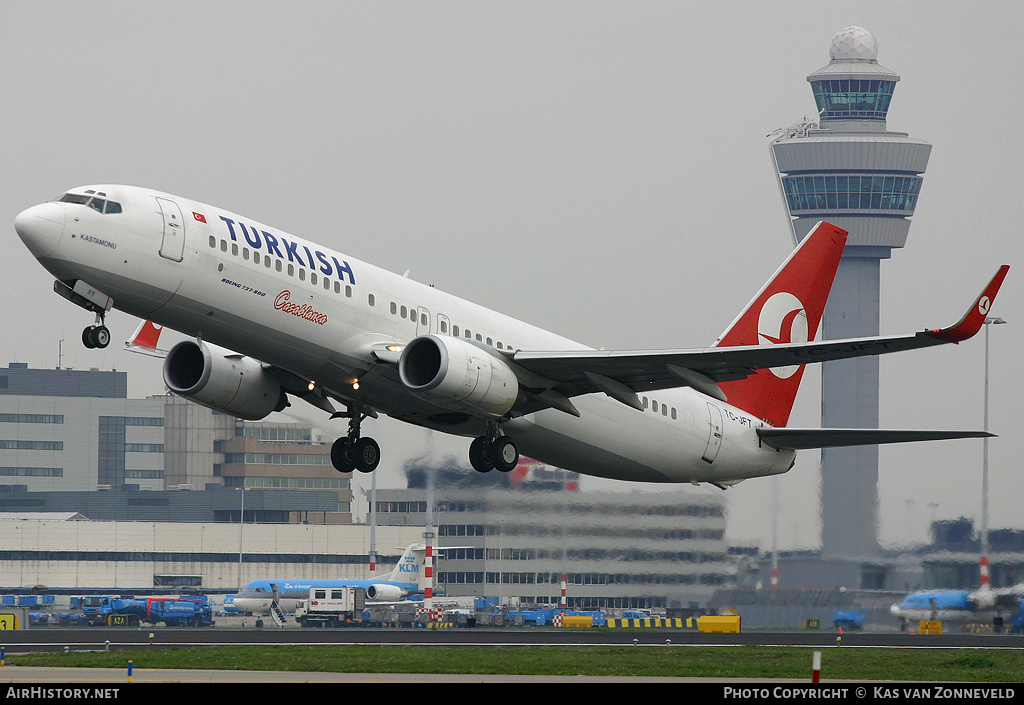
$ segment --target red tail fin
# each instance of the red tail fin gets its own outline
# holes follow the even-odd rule
[[[718,340],[715,347],[724,347],[810,341],[815,337],[847,238],[847,231],[823,221],[817,225]],[[783,426],[787,423],[803,373],[803,365],[759,370],[745,379],[719,383],[731,404],[766,421],[774,426]]]

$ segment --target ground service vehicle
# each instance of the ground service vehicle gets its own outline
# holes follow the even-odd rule
[[[137,626],[142,623],[156,624],[162,622],[168,626],[209,626],[213,624],[212,611],[207,597],[165,597],[143,598],[119,597],[104,595],[93,595],[81,598],[80,603],[83,617],[90,626],[102,625],[111,626]]]
[[[296,607],[295,618],[302,627],[333,627],[360,625],[364,622],[365,590],[359,587],[339,587],[335,588],[315,587],[309,590],[308,598]]]

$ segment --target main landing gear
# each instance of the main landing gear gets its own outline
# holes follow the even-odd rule
[[[374,471],[380,463],[380,448],[377,442],[369,437],[360,437],[360,423],[368,414],[363,412],[357,404],[351,404],[346,411],[334,414],[332,418],[346,417],[350,419],[348,435],[337,439],[333,444],[331,450],[331,463],[338,472],[346,473],[356,471],[367,473]],[[499,435],[499,427],[497,423],[491,423],[488,428],[487,433],[473,440],[469,450],[469,457],[472,467],[479,472],[486,473],[493,469],[503,472],[510,472],[518,465],[520,456],[517,445],[509,436]]]
[[[350,419],[348,436],[339,438],[333,443],[331,450],[331,460],[335,469],[340,472],[349,473],[355,470],[365,473],[369,473],[376,469],[380,461],[380,448],[377,442],[369,437],[360,437],[360,423],[365,416],[356,405],[351,405],[348,411],[336,414],[331,418],[346,417]]]
[[[479,472],[484,473],[488,472],[492,469],[496,469],[501,472],[509,472],[517,466],[519,461],[519,452],[515,443],[510,437],[498,435],[498,429],[496,423],[488,428],[488,433],[473,440],[469,450],[469,457],[472,467]]]

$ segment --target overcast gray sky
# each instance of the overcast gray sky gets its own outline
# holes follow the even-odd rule
[[[1019,221],[1024,105],[1019,34],[1024,6],[1016,2],[705,3],[675,2],[108,2],[96,4],[16,0],[5,4],[0,73],[4,109],[0,221],[8,224],[0,275],[4,301],[0,360],[54,368],[63,338],[63,366],[127,369],[132,396],[163,393],[159,362],[117,349],[86,351],[79,336],[92,317],[52,293],[52,281],[18,241],[12,223],[17,212],[79,184],[111,182],[147,186],[218,205],[412,277],[590,344],[612,348],[702,346],[713,340],[785,257],[792,245],[765,136],[815,111],[806,75],[828,63],[830,38],[843,26],[863,25],[879,40],[879,62],[900,74],[887,126],[934,144],[907,247],[883,264],[881,330],[893,334],[954,323],[1002,262],[1012,268],[992,313],[1010,321],[992,331],[991,447],[992,525],[1024,528],[1024,480],[1018,447],[1024,370],[1012,361],[1024,346],[1024,248]],[[882,448],[880,469],[881,539],[888,545],[925,540],[929,520],[979,515],[982,442],[964,441]],[[882,360],[881,420],[888,427],[981,428],[984,338],[966,344],[888,357]],[[818,455],[806,452],[780,483],[780,547],[818,547]],[[730,541],[769,543],[771,481],[753,480],[729,490]],[[404,456],[431,443],[462,456],[467,440],[430,439],[421,429],[385,423],[375,430],[387,458],[378,482],[394,484]],[[809,373],[792,424],[819,425],[818,375]],[[130,334],[137,322],[117,313],[108,318],[116,344]],[[583,486],[648,491],[652,486],[585,481]]]

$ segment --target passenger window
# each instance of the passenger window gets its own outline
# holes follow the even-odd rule
[[[210,247],[215,249],[216,247],[216,237],[211,235],[209,238],[209,245]]]
[[[447,334],[447,330],[448,326],[446,321],[442,320],[440,323],[440,332],[443,334]]]
[[[452,332],[453,336],[458,337],[459,335],[459,327],[455,324],[452,329]]]
[[[287,268],[287,275],[290,277],[294,276],[294,265],[290,264],[289,264]]]
[[[482,342],[482,338],[481,334],[477,333],[475,337],[478,342]]]
[[[237,257],[238,253],[238,247],[236,243],[232,243],[231,249],[232,251],[232,255]]]
[[[260,264],[261,260],[261,255],[257,252],[254,251],[253,256],[253,262],[256,264]]]
[[[678,419],[677,418],[677,411],[675,407],[674,406],[671,410],[671,418],[674,420]]]
[[[276,260],[275,266],[276,270],[276,271],[281,272],[283,268],[281,260]]]
[[[248,249],[249,248],[243,248],[242,252],[243,260],[247,262],[250,258],[250,253]]]
[[[317,283],[317,275],[315,272],[310,274],[310,281],[312,285],[316,285]]]
[[[334,291],[336,294],[340,294],[341,290],[341,286],[340,281],[335,280],[334,285]]]
[[[368,302],[370,306],[374,306],[375,304],[375,298],[373,294],[369,294],[368,297]]]
[[[328,278],[324,277],[322,281],[323,281],[323,287],[324,289],[329,291],[331,287],[330,281]]]
[[[392,315],[396,314],[397,312],[397,305],[395,302],[391,302],[390,307],[390,311]]]
[[[408,311],[407,307],[403,305],[400,310],[401,312],[401,316],[403,319],[407,317]]]
[[[267,268],[271,268],[272,264],[272,259],[268,256],[267,255],[264,259],[264,266]]]
[[[227,243],[225,240],[221,240],[220,243],[220,248],[222,252],[226,252],[227,250]]]
[[[486,344],[489,346],[493,346],[493,342],[491,338],[489,336],[486,340]]]
[[[656,400],[652,400],[651,405],[652,411],[657,412],[658,410],[658,404]]]
[[[345,291],[346,295],[346,297],[351,298],[352,296],[352,288],[350,285],[346,285]]]
[[[420,319],[420,324],[425,326],[426,324],[427,326],[427,318],[426,314],[421,314]]]
[[[301,281],[305,281],[305,270],[300,268],[298,271],[299,280]]]

